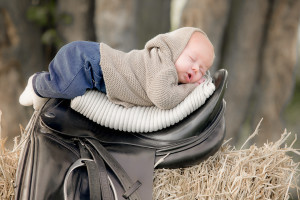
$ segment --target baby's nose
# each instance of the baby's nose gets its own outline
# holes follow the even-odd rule
[[[192,68],[192,70],[196,72],[199,71],[199,66],[195,65],[193,65]]]

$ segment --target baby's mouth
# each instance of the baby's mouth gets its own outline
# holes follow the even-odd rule
[[[186,83],[190,83],[192,79],[193,75],[190,73],[186,73],[185,77]]]
[[[187,82],[191,82],[192,76],[192,74],[191,73],[187,73]]]

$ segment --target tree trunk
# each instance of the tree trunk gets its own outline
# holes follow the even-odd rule
[[[136,0],[135,14],[136,36],[136,48],[144,48],[145,43],[152,38],[158,34],[168,32],[170,31],[170,0],[150,0],[152,1],[146,0]]]
[[[225,97],[227,101],[226,124],[228,138],[232,138],[232,142],[235,143],[239,138],[242,127],[250,112],[252,95],[257,77],[262,44],[262,41],[268,7],[268,1],[253,0],[253,1],[246,0],[246,1],[233,0],[231,9],[229,22],[227,28],[226,36],[224,39],[221,66],[227,67],[229,74],[227,91]]]
[[[266,25],[265,36],[262,47],[260,78],[257,85],[256,101],[257,103],[254,109],[253,121],[254,125],[263,116],[263,122],[260,128],[262,133],[257,138],[255,143],[262,144],[268,140],[273,142],[278,140],[283,132],[282,114],[287,103],[291,96],[294,83],[294,76],[297,54],[297,46],[298,29],[300,14],[300,0],[274,0],[269,6],[269,13],[267,17],[268,24]]]
[[[236,143],[242,130],[250,120],[253,124],[251,128],[253,130],[261,118],[264,118],[261,128],[264,133],[257,137],[257,143],[261,144],[269,140],[273,141],[279,137],[279,133],[282,133],[282,122],[281,118],[284,107],[291,94],[293,83],[293,75],[295,63],[296,49],[297,28],[299,24],[299,7],[300,1],[294,0],[275,0],[269,1],[251,0],[241,1],[237,0],[225,1],[220,0],[208,1],[204,1],[188,0],[182,16],[182,26],[194,26],[202,28],[208,35],[211,39],[214,45],[217,58],[214,65],[215,68],[225,68],[229,71],[228,86],[225,98],[227,102],[226,118],[227,138],[232,138],[232,143]]]
[[[159,33],[168,32],[170,28],[170,0],[129,0],[96,0],[96,9],[95,14],[96,32],[97,40],[105,43],[114,48],[127,52],[133,49],[139,48],[143,48],[146,42],[147,41]]]
[[[42,46],[40,40],[40,30],[26,19],[26,12],[29,5],[30,7],[31,1],[29,0],[25,0],[21,2],[14,0],[2,1],[0,3],[0,92],[1,96],[0,101],[0,110],[2,110],[2,137],[7,137],[11,138],[20,134],[20,130],[18,124],[26,125],[32,112],[32,108],[23,108],[18,102],[18,98],[25,86],[28,77],[35,72],[44,69],[43,55]]]
[[[67,43],[78,40],[87,40],[94,41],[96,38],[95,33],[94,22],[94,18],[95,0],[79,0],[75,1],[71,0],[57,0],[57,29],[58,33],[64,44]]]
[[[96,0],[95,21],[96,36],[97,40],[105,43],[109,45],[114,48],[124,51],[128,51],[132,49],[136,46],[135,39],[135,21],[134,16],[135,10],[135,5],[133,0]]]

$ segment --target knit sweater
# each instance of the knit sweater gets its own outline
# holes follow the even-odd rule
[[[139,106],[152,106],[154,105],[161,109],[169,109],[173,108],[186,98],[191,91],[194,90],[197,84],[178,84],[178,75],[175,67],[175,63],[187,44],[192,34],[196,31],[203,32],[202,30],[190,27],[184,27],[168,33],[158,35],[147,42],[143,50],[133,50],[127,53],[114,49],[103,43],[100,43],[100,51],[101,59],[100,63],[106,87],[107,96],[112,102],[126,107]]]

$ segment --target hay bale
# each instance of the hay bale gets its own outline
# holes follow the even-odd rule
[[[285,131],[282,135],[280,140],[274,143],[267,143],[263,146],[259,148],[253,144],[249,149],[243,149],[243,145],[240,151],[224,143],[221,148],[217,153],[198,165],[186,168],[174,169],[161,169],[155,170],[154,183],[153,199],[245,199],[289,199],[289,189],[296,186],[299,199],[299,188],[296,183],[299,177],[299,171],[298,167],[300,163],[295,163],[290,156],[287,155],[287,152],[293,152],[300,156],[300,152],[292,148],[292,146],[296,140],[289,146],[280,147],[291,134]],[[257,134],[257,129],[246,142]]]
[[[289,146],[280,147],[291,134],[284,131],[280,140],[274,143],[268,143],[259,148],[254,145],[247,149],[242,148],[238,150],[224,143],[218,152],[203,162],[192,167],[176,169],[156,169],[154,175],[154,182],[153,199],[165,200],[168,199],[262,199],[289,199],[289,189],[295,187],[299,190],[296,181],[299,176],[299,169],[297,169],[300,163],[295,163],[290,156],[286,152],[293,152],[300,156],[300,152],[292,148],[295,141]],[[13,150],[7,150],[5,147],[5,139],[0,139],[0,199],[14,199],[14,183],[17,165],[20,153],[24,142],[28,136],[22,131],[21,136],[15,139],[15,144]],[[257,129],[246,142],[257,134]],[[0,114],[0,123],[1,121],[1,112]]]
[[[4,200],[9,199],[13,199],[14,197],[14,184],[16,173],[16,172],[18,161],[22,147],[23,142],[25,141],[26,135],[27,134],[23,134],[23,130],[20,126],[21,130],[21,135],[18,137],[14,138],[14,144],[12,150],[9,150],[5,148],[6,139],[3,139],[1,133],[1,110],[0,112],[0,199]]]
[[[14,195],[14,182],[16,174],[17,165],[19,157],[21,146],[17,145],[16,146],[17,139],[15,139],[15,144],[13,150],[8,150],[5,148],[5,144],[6,140],[1,138],[0,143],[0,199],[13,199]]]

